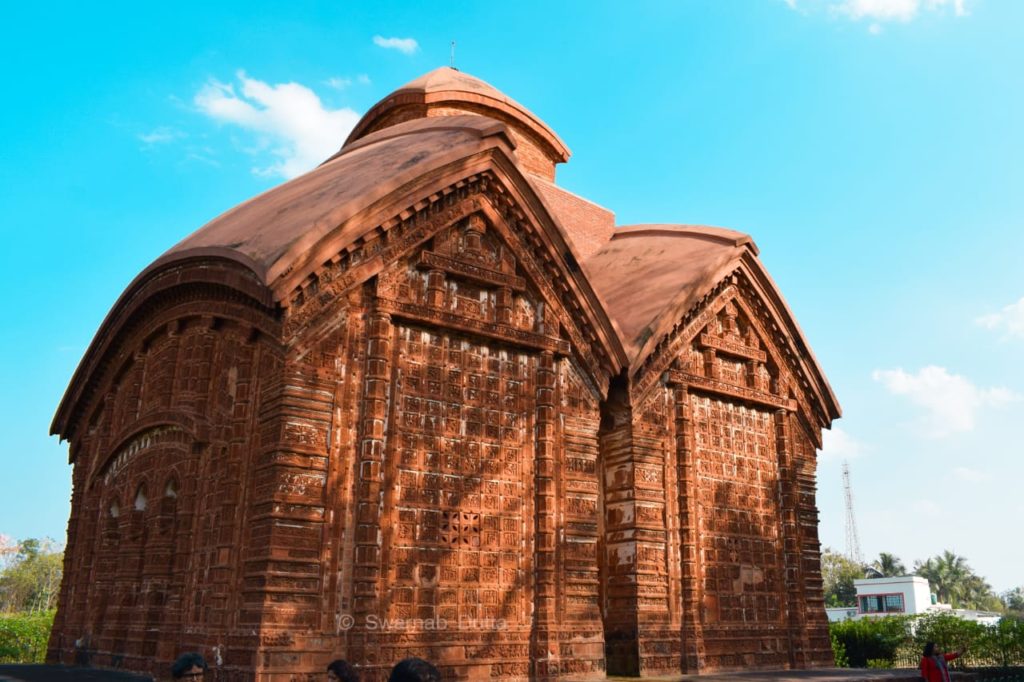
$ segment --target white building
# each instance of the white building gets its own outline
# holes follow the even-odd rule
[[[855,580],[854,585],[857,591],[857,617],[895,615],[908,615],[921,614],[931,610],[949,609],[949,605],[939,605],[930,589],[927,579],[917,576],[875,578]]]
[[[917,615],[930,612],[943,611],[967,620],[972,620],[988,625],[998,622],[1001,616],[997,613],[962,609],[952,609],[951,605],[938,603],[935,594],[931,592],[929,582],[924,578],[916,576],[901,576],[854,580],[854,585],[857,592],[857,605],[853,607],[827,607],[826,611],[830,622],[891,615]]]

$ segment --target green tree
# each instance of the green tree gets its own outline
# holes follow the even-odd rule
[[[1002,601],[1006,609],[1012,614],[1019,618],[1024,617],[1024,586],[1004,592],[1001,596]]]
[[[1002,610],[997,598],[992,591],[991,587],[982,577],[975,574],[964,557],[958,555],[946,549],[942,554],[915,564],[915,574],[927,579],[940,602],[947,603],[956,608],[970,608],[990,610]]]
[[[907,571],[902,561],[893,554],[885,552],[881,552],[878,559],[872,562],[871,566],[884,577],[897,577],[906,575]]]
[[[856,602],[856,590],[853,581],[864,577],[865,568],[860,564],[829,548],[825,548],[821,555],[822,574],[825,600],[826,606],[854,606]]]
[[[30,612],[35,613],[46,611],[55,608],[57,596],[62,576],[63,560],[63,552],[50,540],[27,539],[19,543],[13,557],[8,557],[5,567],[0,572],[0,613]]]

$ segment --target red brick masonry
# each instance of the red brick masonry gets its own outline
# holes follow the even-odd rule
[[[612,213],[553,185],[555,167],[569,151],[539,119],[480,80],[443,68],[407,85],[372,108],[339,153],[317,169],[234,208],[184,240],[143,272],[115,304],[78,368],[54,420],[53,431],[69,441],[74,484],[65,573],[48,659],[68,663],[85,647],[95,663],[163,674],[177,653],[196,649],[209,658],[219,680],[319,680],[331,658],[347,658],[372,682],[405,655],[428,657],[455,679],[545,680],[832,665],[819,572],[814,451],[839,408],[804,338],[746,235],[716,228],[664,225],[614,229]]]

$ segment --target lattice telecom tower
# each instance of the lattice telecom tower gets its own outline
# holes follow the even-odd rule
[[[853,498],[848,461],[844,461],[842,471],[844,490],[846,513],[846,525],[845,530],[846,554],[849,559],[861,564],[863,560],[860,548],[853,505]]]

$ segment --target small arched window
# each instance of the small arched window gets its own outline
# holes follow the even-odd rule
[[[145,511],[148,503],[148,499],[146,493],[144,483],[138,487],[134,502],[134,509],[138,511]]]
[[[178,485],[177,481],[173,478],[168,480],[165,488],[164,495],[166,498],[170,498],[174,499],[178,497]]]
[[[120,508],[118,503],[115,499],[115,501],[111,502],[109,509],[109,516],[115,519],[120,516]]]

